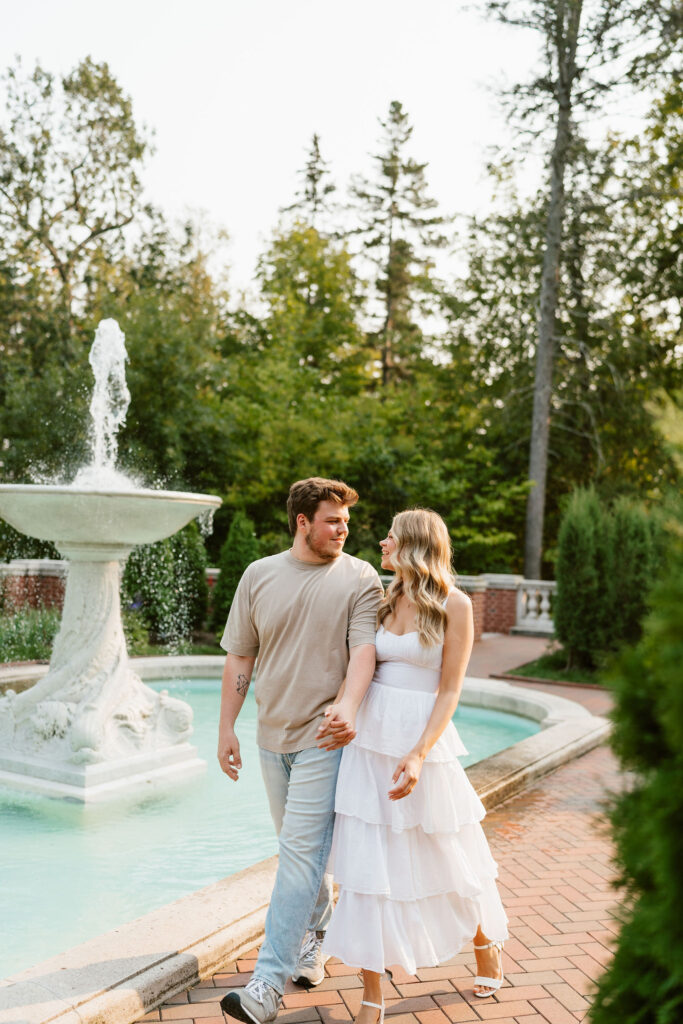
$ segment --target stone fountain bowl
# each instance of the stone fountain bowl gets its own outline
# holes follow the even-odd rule
[[[0,516],[21,533],[54,543],[60,551],[63,546],[125,548],[156,542],[173,535],[198,515],[215,510],[222,502],[217,496],[194,493],[145,489],[117,490],[103,490],[54,485],[4,485],[0,486]]]

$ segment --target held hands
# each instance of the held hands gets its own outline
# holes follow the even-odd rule
[[[317,731],[317,746],[321,749],[331,751],[347,745],[355,736],[355,716],[350,707],[341,700],[336,704],[330,705],[324,712],[323,721]]]
[[[388,793],[389,799],[394,801],[401,799],[410,794],[415,787],[420,777],[424,758],[412,751],[399,762],[392,778],[393,783],[398,783]]]
[[[242,767],[239,742],[233,730],[229,730],[219,735],[218,751],[217,756],[222,770],[232,781],[238,781],[238,772]]]

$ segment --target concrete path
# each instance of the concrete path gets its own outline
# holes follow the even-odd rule
[[[506,1024],[572,1024],[587,1017],[593,983],[606,961],[616,929],[611,913],[616,898],[612,886],[611,845],[599,815],[606,790],[619,788],[620,778],[613,756],[603,746],[562,767],[487,815],[484,825],[494,855],[499,865],[501,893],[510,919],[510,937],[503,955],[507,982],[495,996],[482,1001],[473,995],[474,958],[470,947],[444,966],[419,971],[415,977],[398,970],[384,988],[390,1024],[442,1024],[491,1020]],[[359,1009],[361,982],[354,971],[333,960],[328,963],[326,981],[309,993],[289,984],[278,1020],[284,1024],[342,1024],[353,1019]],[[228,988],[247,983],[257,951],[253,950],[226,970],[180,994],[142,1019],[176,1024],[224,1024],[218,1002]],[[520,641],[529,644],[528,638],[496,638],[489,645],[489,659],[475,649],[479,662],[469,673],[482,675],[512,669],[526,659],[526,653],[519,659]],[[595,713],[604,713],[610,705],[607,693],[573,686],[551,687],[551,691],[586,704]]]
[[[498,634],[485,634],[474,646],[466,674],[472,677],[487,677],[512,671],[519,666],[539,658],[552,643],[547,638]]]

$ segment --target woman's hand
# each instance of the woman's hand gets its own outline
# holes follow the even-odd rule
[[[421,773],[424,758],[412,750],[400,761],[392,778],[393,783],[399,783],[388,792],[389,800],[399,800],[410,794],[417,784]]]
[[[355,736],[355,713],[349,705],[342,699],[338,703],[328,706],[324,713],[323,720],[318,729],[317,738],[317,746],[328,751],[335,750],[348,744]]]

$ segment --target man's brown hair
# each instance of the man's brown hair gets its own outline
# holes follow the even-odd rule
[[[294,537],[297,529],[297,516],[303,513],[309,521],[313,520],[319,504],[324,501],[334,501],[341,505],[349,507],[355,505],[359,497],[358,493],[342,481],[317,477],[313,477],[295,482],[291,485],[287,501],[287,508],[290,532]]]

